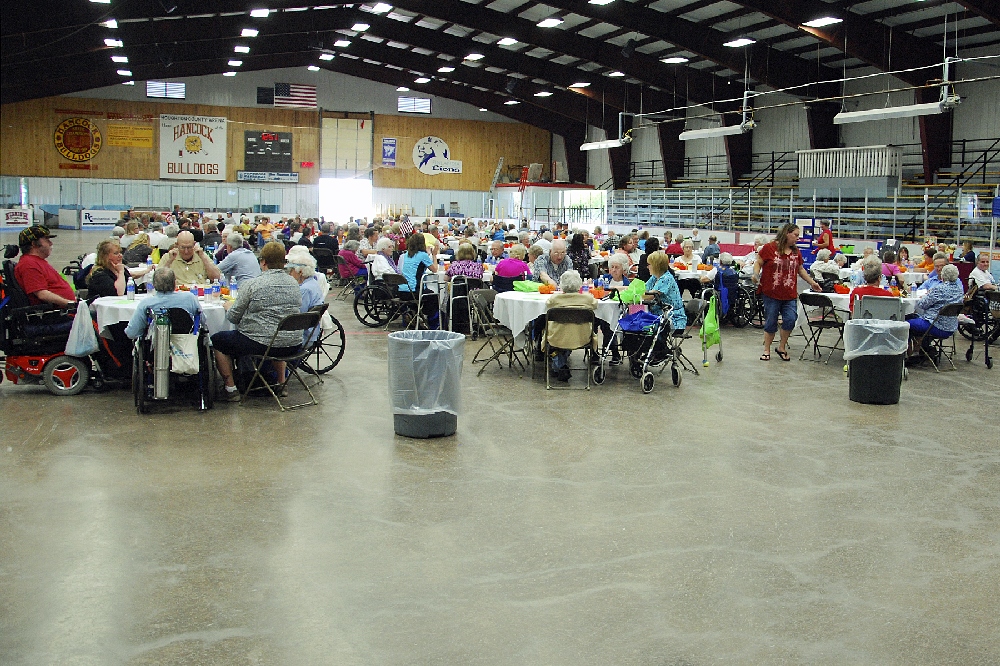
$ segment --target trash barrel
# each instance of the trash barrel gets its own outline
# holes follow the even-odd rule
[[[849,366],[849,397],[851,401],[867,404],[895,404],[899,402],[909,330],[908,322],[868,319],[853,319],[846,322],[844,331],[845,351],[844,357]]]
[[[418,330],[391,333],[388,337],[388,368],[389,388],[396,434],[417,438],[447,436],[456,433],[461,391],[461,377],[465,339],[465,335],[446,331]]]

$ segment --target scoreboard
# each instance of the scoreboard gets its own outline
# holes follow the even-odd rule
[[[244,170],[254,172],[276,172],[287,173],[293,171],[292,146],[292,132],[279,132],[248,130],[245,133],[245,145]]]

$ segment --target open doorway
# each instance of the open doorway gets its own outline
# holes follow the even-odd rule
[[[320,178],[319,183],[319,213],[329,222],[336,224],[344,224],[353,219],[364,218],[371,220],[373,216],[372,193],[372,181],[364,178]]]

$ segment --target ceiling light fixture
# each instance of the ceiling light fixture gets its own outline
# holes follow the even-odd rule
[[[519,101],[515,100],[508,100],[504,102],[504,105],[516,105],[520,103]]]
[[[120,69],[116,71],[118,75],[131,77],[132,76],[132,72],[130,70],[124,69]]]
[[[399,92],[409,92],[410,88],[403,86],[399,86],[401,87],[397,87],[396,91]]]
[[[455,71],[455,67],[446,66],[445,66],[438,68],[437,72],[444,73],[449,73]]]
[[[483,59],[485,56],[479,53],[471,53],[465,56],[464,60],[469,61],[477,61]]]
[[[623,77],[626,75],[622,72],[617,70],[612,72],[611,72],[607,75],[610,77],[618,78],[619,77]]]
[[[355,23],[351,29],[358,32],[363,32],[369,29],[370,25],[366,23]]]
[[[668,64],[680,64],[684,63],[689,62],[689,58],[679,56],[670,57],[661,59],[661,62]]]
[[[732,48],[737,48],[749,45],[756,43],[756,40],[750,38],[744,37],[739,38],[726,42],[722,45]]]
[[[114,48],[118,48],[123,47],[123,43],[121,40],[110,38],[105,38],[104,42],[106,46]]]
[[[601,6],[610,4],[615,0],[589,0],[589,4],[597,5]]]
[[[632,141],[630,135],[619,139],[613,139],[602,141],[585,143],[581,145],[580,150],[585,151],[620,147]]]
[[[126,56],[111,56],[111,60],[116,63],[127,63],[128,61],[128,57]]]
[[[431,81],[431,79],[426,77],[420,77],[416,79],[415,78],[414,83],[420,84],[424,84],[427,83]]]
[[[489,110],[485,108],[479,108],[479,111],[482,112],[486,112]]]
[[[319,55],[319,59],[325,61],[329,61],[334,59],[335,55],[331,53],[322,53]]]
[[[589,87],[591,84],[588,82],[577,82],[572,84],[568,87],[573,88],[582,88]]]
[[[250,53],[250,48],[247,46],[238,45],[234,47],[234,52],[239,53],[247,54]]]
[[[904,118],[940,114],[961,104],[961,97],[955,94],[951,88],[949,70],[952,63],[959,62],[958,58],[946,57],[943,66],[942,83],[940,87],[940,94],[938,102],[907,105],[903,106],[879,108],[861,111],[839,113],[834,116],[833,123],[838,125],[859,122],[897,118]]]
[[[498,45],[503,46],[510,46],[516,44],[518,40],[508,37],[504,37],[497,42]]]
[[[553,95],[553,93],[548,91],[541,91],[534,94],[535,97],[548,97]]]
[[[104,27],[112,29],[117,29],[118,25],[117,21],[114,19],[110,19],[99,24]]]
[[[801,24],[806,27],[819,28],[840,23],[843,22],[843,19],[829,16],[818,18]]]
[[[262,9],[254,9],[250,11],[250,16],[254,18],[267,18],[270,12],[269,9],[264,8]]]
[[[695,130],[686,130],[680,133],[678,138],[683,141],[704,139],[708,138],[729,136],[741,134],[752,130],[756,127],[756,123],[752,119],[749,101],[753,94],[750,90],[745,90],[743,94],[742,114],[741,123],[736,125],[712,127]]]
[[[127,85],[134,86],[136,82],[132,81],[126,81],[121,83],[123,84],[121,85]]]
[[[99,4],[110,4],[111,0],[90,0],[91,2]]]
[[[242,66],[243,62],[242,60],[229,60],[227,64],[232,67],[237,67]]]
[[[320,67],[319,67],[315,65],[309,65],[308,67],[307,65],[307,70],[312,71],[320,71]]]
[[[377,14],[386,13],[392,10],[392,5],[385,3],[380,3],[375,4],[371,11]]]
[[[543,20],[537,23],[537,27],[544,28],[549,28],[557,26],[564,22],[563,19],[555,17],[550,17]]]
[[[235,71],[228,71],[223,73],[223,76],[229,77],[233,77],[237,75]]]
[[[259,34],[258,30],[250,28],[243,28],[241,34],[242,37],[255,37]]]
[[[337,40],[334,42],[334,46],[343,48],[344,47],[350,46],[351,42],[350,40]]]

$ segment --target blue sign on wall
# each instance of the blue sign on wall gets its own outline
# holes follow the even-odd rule
[[[396,163],[397,139],[395,138],[382,138],[382,166],[387,167],[395,167]]]

